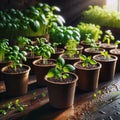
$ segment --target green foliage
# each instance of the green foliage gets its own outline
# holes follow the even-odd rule
[[[10,48],[9,45],[9,40],[4,38],[5,39],[1,39],[0,42],[0,62],[4,61],[5,60],[5,56],[7,53],[7,51],[8,53]]]
[[[48,33],[48,28],[52,26],[53,26],[53,24],[59,25],[63,25],[65,22],[65,21],[62,16],[54,12],[58,12],[61,10],[56,6],[50,6],[47,4],[43,3],[39,3],[35,5],[37,6],[31,6],[23,10],[13,9],[7,9],[3,11],[1,9],[0,14],[0,35],[3,39],[3,37],[10,38],[14,38],[19,35],[24,36],[39,36]],[[3,31],[5,32],[2,32]]]
[[[110,53],[109,55],[108,51],[103,51],[105,52],[101,52],[101,55],[106,59],[107,59],[111,58]]]
[[[11,61],[12,63],[11,64],[11,68],[12,68],[16,71],[17,66],[18,67],[22,67],[22,65],[21,60],[22,60],[26,61],[26,57],[27,53],[25,51],[21,51],[18,46],[14,45],[16,46],[11,47],[10,50],[6,55],[6,59],[7,61]]]
[[[69,77],[68,71],[69,72],[73,71],[76,69],[70,64],[65,64],[65,60],[63,58],[59,57],[56,62],[56,67],[55,68],[51,68],[47,74],[47,78],[51,78],[62,79],[60,80],[65,79],[68,77]]]
[[[98,63],[94,60],[94,58],[93,60],[91,56],[86,57],[86,56],[81,54],[80,57],[80,58],[82,61],[82,66],[84,67],[88,67],[89,64],[94,65]]]
[[[107,30],[106,29],[105,34],[103,38],[103,42],[107,41],[107,44],[110,44],[112,40],[113,42],[115,39],[113,35],[112,34],[111,30]]]
[[[39,48],[40,52],[39,50],[39,53],[43,60],[43,64],[46,64],[48,59],[52,56],[50,55],[55,53],[55,52],[54,48],[50,45],[52,44],[46,43],[42,44],[41,45]]]
[[[100,39],[102,34],[102,30],[101,30],[99,25],[91,24],[93,23],[88,23],[80,22],[77,26],[78,29],[80,30],[81,40],[86,40],[86,34],[90,34],[89,38],[92,39],[94,39],[96,41]]]
[[[92,42],[94,43],[91,43],[90,47],[94,50],[99,50],[100,48],[100,46],[95,43],[97,42]]]
[[[112,11],[107,10],[105,6],[102,7],[102,8],[98,6],[89,6],[88,10],[83,11],[82,16],[83,14],[83,21],[88,22],[86,23],[91,23],[102,26],[106,26],[116,28],[120,28],[120,12]]]
[[[73,40],[80,41],[80,32],[78,28],[70,26],[66,27],[67,26],[55,26],[50,29],[49,30],[50,35],[51,37],[51,41],[52,43],[56,42],[57,43],[62,43],[60,44],[65,45],[66,44],[68,40]]]
[[[69,40],[66,44],[66,49],[65,53],[68,55],[69,55],[70,58],[72,58],[77,54],[79,54],[79,51],[77,49],[77,44],[78,46],[79,42],[75,40]]]
[[[17,45],[18,45],[20,49],[24,49],[27,45],[31,44],[32,41],[28,38],[27,37],[19,36],[16,38]]]

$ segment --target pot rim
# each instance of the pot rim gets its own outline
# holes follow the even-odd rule
[[[73,66],[77,69],[84,70],[88,71],[95,70],[102,68],[102,64],[99,62],[97,62],[98,66],[97,67],[88,69],[89,68],[85,68],[81,67],[83,68],[77,67],[77,64],[82,63],[82,61],[77,61],[79,62],[75,62]]]
[[[119,54],[112,52],[116,50],[120,51],[120,48],[116,48],[118,49],[112,49],[111,48],[110,53],[116,55],[120,55],[120,52]]]
[[[110,56],[114,59],[106,60],[100,60],[96,59],[96,57],[101,56],[103,55],[100,54],[96,54],[98,55],[94,55],[93,58],[95,60],[99,62],[108,62],[117,61],[118,59],[118,57],[114,55],[110,54]]]
[[[90,48],[86,48],[83,50],[87,53],[89,53],[89,50],[93,49],[89,47]],[[103,48],[99,48],[98,52],[99,50],[99,52],[104,51],[106,50]],[[92,53],[96,53],[96,50],[92,52]],[[90,51],[90,53],[91,53],[91,52]]]
[[[71,72],[67,72],[70,74],[74,76],[76,78],[72,81],[67,83],[65,82],[56,82],[48,80],[47,76],[45,74],[45,78],[44,76],[46,82],[56,85],[60,85],[71,84],[77,81],[78,79],[78,78],[77,74]]]
[[[8,74],[14,75],[18,74],[22,74],[30,71],[31,69],[32,68],[28,65],[24,64],[22,64],[22,67],[26,67],[27,69],[26,70],[19,73],[20,72],[14,73],[3,72],[6,70],[6,69],[10,67],[10,65],[8,65],[2,68],[1,71],[2,73],[7,75]]]
[[[56,63],[52,64],[40,64],[42,65],[35,64],[38,62],[44,60],[42,59],[36,59],[38,60],[34,60],[32,63],[33,65],[38,67],[43,66],[43,67],[54,66],[56,65]],[[49,60],[56,62],[56,60],[54,59],[50,59],[52,58],[48,59]]]

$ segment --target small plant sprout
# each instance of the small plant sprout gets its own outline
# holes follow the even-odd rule
[[[15,102],[15,106],[17,107],[19,112],[25,111],[24,110],[23,104],[22,106],[19,101],[19,100],[18,98]]]
[[[68,40],[68,42],[66,44],[66,52],[64,52],[68,55],[69,55],[70,58],[74,57],[76,54],[79,54],[79,51],[77,49],[77,45],[80,43],[78,41],[74,40]]]
[[[27,53],[25,51],[21,51],[18,46],[14,45],[16,46],[11,47],[10,51],[7,53],[6,57],[7,61],[12,61],[11,65],[11,69],[12,68],[16,71],[17,66],[18,67],[22,67],[22,65],[21,60],[22,60],[26,61],[26,57]]]
[[[45,43],[41,45],[39,49],[40,49],[40,52],[39,52],[42,58],[43,62],[43,64],[47,64],[48,62],[48,60],[51,56],[51,54],[55,54],[55,51],[53,47],[48,43]]]
[[[0,113],[3,115],[6,115],[7,114],[6,110],[0,109]]]
[[[47,78],[51,78],[60,79],[62,81],[64,79],[68,78],[69,77],[69,73],[67,73],[75,70],[74,66],[73,66],[70,64],[65,64],[65,60],[61,57],[59,57],[56,62],[56,67],[55,68],[51,68],[47,74]]]
[[[83,63],[82,64],[83,67],[88,67],[90,65],[88,64],[95,65],[98,63],[94,60],[93,60],[91,56],[86,57],[86,56],[81,54],[80,56],[80,60],[81,59]]]
[[[108,46],[111,42],[112,41],[116,40],[115,39],[113,35],[112,34],[111,30],[107,30],[106,29],[105,34],[103,38],[103,42],[107,41]]]
[[[97,50],[99,50],[100,46],[98,45],[94,42],[92,43],[90,44],[92,45],[90,45],[92,49]]]
[[[32,43],[30,39],[22,36],[18,36],[16,39],[17,45],[18,45],[20,49],[24,49],[25,47],[26,46]]]
[[[4,61],[5,60],[5,56],[8,51],[9,53],[9,44],[8,39],[1,39],[0,42],[0,62]]]
[[[119,45],[120,44],[120,40],[117,40],[115,43],[115,45]]]
[[[110,53],[109,55],[108,51],[102,51],[101,54],[105,59],[107,59],[111,58]]]
[[[95,40],[93,39],[91,39],[91,35],[92,34],[88,33],[84,35],[86,36],[84,37],[86,37],[84,41],[86,44],[91,44],[95,42]]]
[[[46,38],[37,38],[37,41],[39,45],[41,45],[45,43],[49,43],[48,42]]]
[[[53,47],[56,52],[57,50],[57,46],[62,44],[60,43],[58,43],[54,42],[53,44],[52,42],[52,47]]]

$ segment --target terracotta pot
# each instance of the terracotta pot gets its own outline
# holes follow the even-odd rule
[[[105,51],[105,49],[101,48],[98,49],[100,50],[96,50],[93,48],[85,48],[84,50],[84,54],[87,56],[93,56],[97,54],[101,54],[100,53]]]
[[[11,66],[7,66],[3,67],[1,71],[2,71],[3,77],[5,84],[6,88],[6,92],[8,96],[18,96],[26,94],[28,90],[28,80],[30,68],[28,65],[24,65],[24,63],[22,68],[26,69],[25,70],[25,71],[18,73],[20,72],[15,73],[7,72],[5,71]]]
[[[104,82],[108,81],[113,80],[115,73],[116,66],[117,60],[119,58],[115,57],[117,56],[111,55],[112,59],[106,60],[100,60],[99,57],[103,55],[99,54],[94,56],[93,55],[93,59],[94,59],[102,64],[102,69],[101,67],[100,73],[99,82]]]
[[[70,82],[66,83],[67,82],[56,82],[50,81],[50,80],[46,78],[46,77],[45,75],[45,80],[47,84],[49,99],[51,105],[56,108],[67,108],[73,105],[74,101],[75,91],[76,87],[76,83],[78,79],[77,75],[73,73],[69,73],[73,76],[74,79]]]
[[[119,46],[112,43],[108,45],[107,43],[103,43],[99,46],[102,48],[109,52],[110,52],[111,49],[114,49],[118,47]]]
[[[116,72],[120,72],[120,49],[111,49],[110,52],[110,54],[117,56],[118,58],[116,66]]]
[[[0,82],[1,80],[2,82],[3,78],[2,74],[1,69],[6,66],[11,64],[11,62],[0,62]]]
[[[39,62],[43,60],[40,59],[38,60],[33,61],[34,72],[35,72],[36,77],[38,85],[42,86],[46,86],[46,83],[44,79],[45,75],[48,73],[49,69],[55,67],[55,61],[56,63],[55,59],[51,59],[47,60],[50,61],[54,64],[39,64]]]
[[[75,72],[78,76],[78,78],[77,87],[84,91],[92,91],[97,89],[98,87],[99,74],[100,74],[101,65],[98,61],[97,66],[96,68],[88,68],[90,69],[84,68],[79,66],[79,64],[83,64],[81,63],[83,62],[79,61],[75,63],[74,66],[76,68]]]
[[[72,65],[76,62],[80,60],[79,55],[76,56],[78,57],[74,57],[70,58],[66,53],[64,53],[59,56],[63,58],[64,58],[64,59],[67,65],[68,64],[72,64]]]
[[[51,58],[56,59],[61,55],[59,54],[63,54],[64,53],[64,49],[62,48],[57,48],[57,50],[54,55],[53,53],[51,56]]]

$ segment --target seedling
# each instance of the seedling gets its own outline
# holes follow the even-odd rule
[[[35,45],[36,46],[30,45],[25,48],[26,50],[26,51],[30,52],[30,56],[32,57],[36,56],[34,55],[40,56],[39,51],[40,53],[40,49],[39,46]]]
[[[90,45],[96,41],[93,39],[91,39],[91,35],[92,34],[89,33],[85,34],[86,38],[85,38],[84,42],[89,45],[90,43]]]
[[[83,67],[88,67],[90,65],[88,64],[94,65],[98,64],[97,63],[94,59],[93,60],[91,56],[86,57],[86,56],[81,54],[80,56],[80,60],[81,59],[83,63],[82,64]]]
[[[80,43],[78,41],[74,40],[68,40],[68,42],[66,44],[66,52],[64,52],[68,55],[69,55],[70,58],[72,58],[77,54],[79,54],[79,51],[77,49],[77,45]]]
[[[46,38],[37,38],[37,41],[39,45],[41,45],[45,43],[49,43],[48,42]]]
[[[68,78],[69,77],[69,73],[67,72],[71,72],[75,70],[75,68],[70,64],[65,64],[65,60],[61,57],[59,57],[56,62],[56,64],[55,68],[51,68],[47,74],[47,78],[53,78],[60,79],[62,81],[64,79]]]
[[[39,52],[42,58],[43,62],[43,64],[47,64],[48,63],[48,59],[52,56],[50,55],[55,53],[55,52],[54,48],[48,43],[45,43],[41,45],[39,49],[41,51]]]
[[[112,41],[116,40],[115,39],[113,35],[112,34],[111,30],[107,30],[106,29],[105,34],[103,38],[103,42],[107,41],[108,46],[111,42]]]
[[[60,43],[58,43],[54,42],[53,44],[52,42],[52,47],[53,47],[56,52],[57,50],[57,46],[62,44]]]
[[[16,71],[17,66],[18,67],[22,67],[22,65],[21,60],[22,60],[26,61],[26,57],[27,53],[25,51],[21,51],[18,46],[14,45],[16,46],[11,47],[10,51],[6,54],[6,57],[7,61],[11,61],[11,68],[12,68]]]
[[[8,39],[1,39],[0,42],[0,62],[4,61],[5,60],[5,56],[6,54],[9,50],[9,44]]]
[[[18,45],[20,49],[24,49],[25,47],[26,46],[30,44],[31,44],[31,40],[28,38],[22,36],[18,36],[16,39],[17,45]]]
[[[105,59],[107,59],[111,58],[110,53],[109,55],[108,51],[101,52],[101,55],[104,56]]]
[[[19,103],[19,99],[18,98],[15,102],[16,107],[17,107],[19,112],[20,112],[24,111],[24,107]]]

